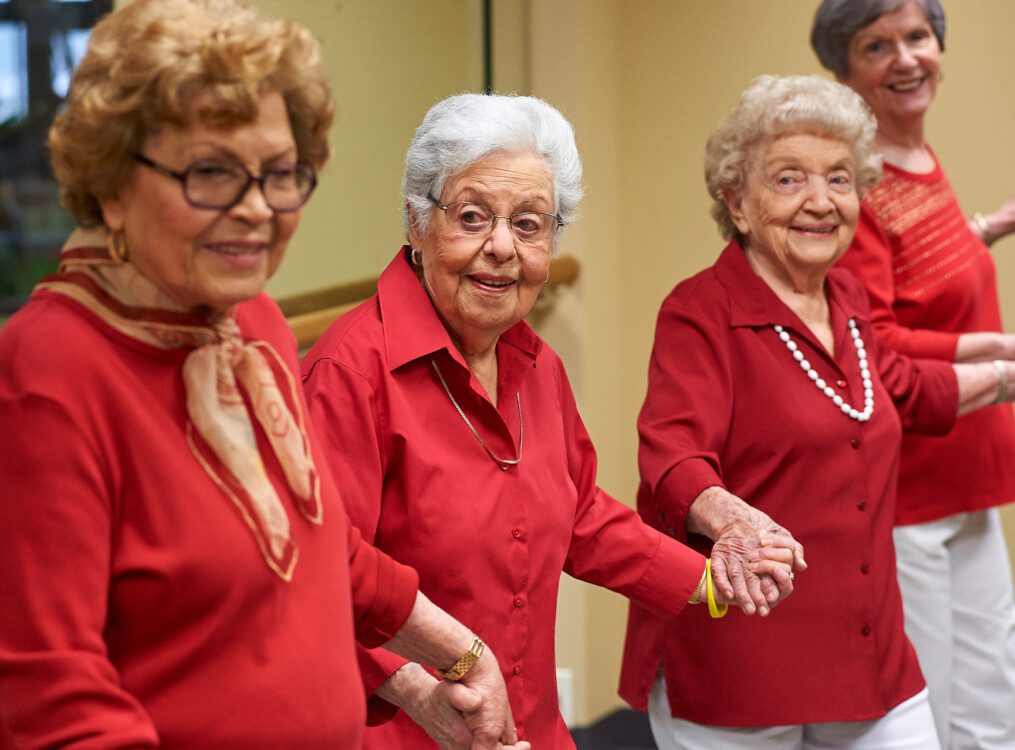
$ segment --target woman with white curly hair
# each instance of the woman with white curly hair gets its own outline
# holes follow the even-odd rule
[[[832,267],[853,239],[863,193],[880,177],[880,160],[872,151],[875,123],[862,99],[846,87],[817,77],[761,77],[755,79],[706,145],[706,178],[713,214],[728,244],[714,266],[679,284],[664,301],[658,320],[646,399],[639,418],[641,483],[638,501],[643,518],[685,532],[690,545],[706,555],[720,532],[763,514],[785,525],[807,550],[807,572],[775,617],[750,621],[735,615],[716,627],[694,609],[668,624],[634,604],[630,617],[620,692],[634,707],[648,711],[657,741],[662,750],[701,748],[938,748],[923,677],[904,629],[892,540],[901,431],[947,432],[957,416],[989,404],[1000,392],[999,372],[989,363],[954,365],[942,361],[912,360],[879,346],[872,327],[866,293],[850,273]]]

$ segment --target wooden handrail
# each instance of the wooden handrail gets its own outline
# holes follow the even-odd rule
[[[377,279],[373,278],[338,285],[280,298],[277,301],[296,337],[301,351],[309,348],[324,332],[334,320],[374,294],[377,289]],[[571,256],[559,256],[552,261],[546,286],[542,294],[551,299],[553,295],[546,293],[574,283],[580,275],[580,265],[577,259]]]

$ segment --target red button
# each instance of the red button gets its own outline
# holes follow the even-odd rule
[[[517,664],[513,667],[512,671],[514,675],[520,674],[522,670],[521,664]]]
[[[868,625],[864,625],[861,629],[861,635],[865,637],[869,636],[871,632],[871,627]]]
[[[860,445],[860,442],[858,438],[854,437],[849,441],[851,445],[854,449],[858,449]]]
[[[514,606],[517,608],[522,606],[523,602],[522,598],[520,597],[515,597],[513,601]]]
[[[861,564],[860,569],[861,573],[865,575],[869,574],[869,564],[865,562]]]
[[[857,508],[862,511],[866,509],[866,502],[864,499],[860,499],[857,503]]]
[[[845,388],[847,385],[846,381],[842,379],[838,379],[836,382],[837,387],[841,389]]]
[[[512,537],[515,539],[520,539],[522,536],[522,532],[520,529],[516,528],[512,530]]]

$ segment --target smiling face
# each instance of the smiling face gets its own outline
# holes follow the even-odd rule
[[[877,116],[879,123],[898,128],[923,117],[933,99],[940,76],[940,47],[923,9],[916,0],[908,0],[895,11],[882,15],[873,23],[856,32],[850,40],[847,53],[849,73],[839,80],[860,94]]]
[[[195,208],[185,200],[181,182],[138,163],[117,196],[102,202],[103,219],[109,229],[123,231],[131,264],[185,309],[222,311],[259,293],[281,263],[287,243],[299,222],[299,211],[277,213],[267,206],[258,186],[251,186],[237,204],[226,210]],[[259,175],[269,168],[286,168],[296,165],[297,151],[282,95],[273,91],[263,96],[255,120],[230,129],[213,129],[197,121],[184,129],[166,126],[144,140],[139,152],[149,159],[180,173],[196,161],[212,160],[243,165],[251,174]]]
[[[859,199],[854,181],[853,155],[847,144],[838,139],[807,133],[795,133],[764,140],[758,146],[749,164],[744,187],[726,197],[733,221],[744,240],[745,250],[753,268],[771,284],[787,285],[798,291],[806,291],[823,282],[825,274],[846,249],[852,239],[859,213]]]
[[[437,311],[460,349],[466,354],[487,349],[506,330],[524,317],[531,309],[548,274],[553,240],[528,245],[516,238],[505,219],[497,219],[490,233],[468,235],[451,225],[445,212],[435,208],[425,236],[415,229],[410,230],[410,242],[421,254],[422,279]],[[475,203],[490,209],[499,216],[511,216],[524,211],[554,213],[553,184],[546,161],[531,151],[497,152],[474,163],[447,181],[439,201],[444,204],[460,201]]]

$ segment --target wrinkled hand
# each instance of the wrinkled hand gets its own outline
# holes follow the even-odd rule
[[[793,572],[807,569],[802,545],[785,529],[776,523],[766,514],[719,487],[707,488],[696,500],[688,517],[689,530],[704,533],[714,540],[711,556],[713,580],[718,602],[738,605],[745,614],[767,616],[775,605],[793,591]]]
[[[461,683],[438,679],[416,663],[408,663],[398,670],[378,691],[381,697],[397,705],[437,743],[442,750],[471,750],[475,748],[487,748],[528,750],[528,743],[504,744],[497,738],[491,743],[484,732],[482,738],[474,738],[473,730],[484,726],[484,722],[474,718],[483,715],[482,704],[484,699],[481,693]]]
[[[480,700],[470,708],[463,710],[463,717],[466,725],[472,733],[472,750],[511,748],[518,750],[529,750],[529,743],[518,741],[513,719],[508,701],[505,684],[495,657],[487,647],[478,661],[460,681],[459,686],[469,688]]]

